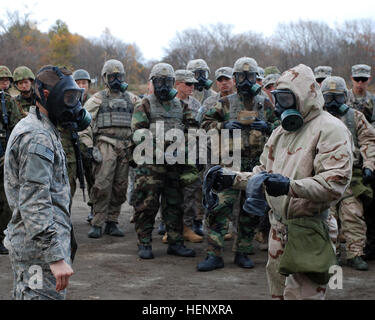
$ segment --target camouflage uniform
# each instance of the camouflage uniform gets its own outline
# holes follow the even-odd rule
[[[267,278],[271,295],[275,299],[324,299],[327,286],[314,283],[305,273],[295,273],[285,277],[278,272],[281,256],[283,255],[288,235],[285,222],[290,219],[302,217],[314,217],[326,221],[329,207],[340,199],[349,185],[352,172],[353,161],[351,140],[349,131],[342,122],[323,110],[324,100],[319,86],[316,82],[311,69],[303,65],[299,65],[283,73],[278,82],[277,89],[289,89],[297,96],[297,100],[304,103],[296,105],[304,120],[303,127],[294,132],[287,132],[281,126],[274,130],[266,144],[260,159],[260,165],[255,167],[252,173],[239,173],[235,179],[233,188],[246,189],[248,179],[255,174],[265,171],[280,174],[290,179],[289,193],[285,196],[273,197],[266,194],[267,202],[271,208],[269,215],[271,226],[269,237],[268,262],[266,268]]]
[[[65,155],[60,140],[58,131],[46,115],[41,114],[41,120],[37,119],[36,108],[32,106],[27,117],[20,121],[11,134],[5,157],[5,191],[13,213],[12,218],[6,231],[6,237],[4,242],[9,251],[14,277],[13,299],[65,299],[66,290],[59,292],[55,291],[56,281],[50,269],[49,264],[62,260],[71,266],[71,248],[72,226],[70,216],[69,205],[71,201],[69,184],[66,167]],[[36,289],[30,286],[29,279],[33,275],[30,270],[31,265],[41,267],[43,274],[43,289]]]
[[[371,125],[375,127],[375,118],[374,114],[375,100],[375,96],[369,92],[367,91],[365,96],[359,97],[360,96],[355,96],[352,89],[351,88],[348,92],[348,97],[347,104],[353,108],[363,113],[365,116],[367,120]]]
[[[23,117],[27,117],[26,116],[29,111],[30,107],[31,106],[35,104],[35,94],[33,89],[30,97],[24,97],[21,93],[17,96],[15,97],[15,101],[20,113]]]
[[[9,221],[11,217],[11,212],[7,201],[4,189],[4,156],[7,145],[6,129],[3,122],[3,114],[0,101],[0,142],[2,150],[0,150],[0,209],[0,243],[3,241],[4,237],[3,233],[6,228]],[[17,123],[22,117],[17,108],[14,99],[8,94],[4,92],[5,106],[7,111],[8,121],[8,128],[10,133]],[[2,95],[0,91],[0,100]]]
[[[237,221],[238,236],[233,250],[239,253],[249,254],[253,252],[252,243],[254,235],[254,230],[259,221],[257,217],[246,214],[242,209],[242,203],[245,199],[243,193],[233,189],[229,189],[219,194],[219,205],[207,214],[206,220],[208,247],[207,251],[209,255],[221,256],[224,245],[224,236],[228,231],[228,220]],[[203,118],[202,127],[206,130],[215,129],[222,130],[225,121],[237,120],[240,112],[244,110],[251,111],[256,111],[259,119],[267,121],[265,117],[265,110],[272,107],[271,102],[258,94],[253,99],[245,101],[243,97],[237,93],[221,98],[216,105],[206,112]],[[241,170],[251,171],[254,166],[258,164],[260,155],[266,142],[267,138],[262,132],[255,130],[250,130],[245,127],[241,131]],[[241,209],[238,218],[232,218],[233,207],[239,196],[241,199]],[[256,65],[255,59],[254,64]]]
[[[20,114],[25,117],[27,114],[29,110],[30,106],[34,105],[36,100],[36,97],[35,92],[33,87],[31,87],[30,97],[25,97],[21,92],[15,97],[16,103],[19,109]],[[18,81],[26,80],[30,80],[32,83],[35,79],[35,76],[31,70],[28,67],[24,66],[20,66],[15,69],[13,73],[13,81],[17,84]]]

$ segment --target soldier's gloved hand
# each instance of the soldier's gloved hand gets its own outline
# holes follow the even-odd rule
[[[363,171],[363,182],[364,184],[368,184],[374,181],[375,179],[374,174],[372,170],[368,168],[364,168]]]
[[[89,159],[92,160],[93,160],[93,148],[91,147],[92,148],[87,148],[87,154]]]
[[[224,123],[223,128],[232,131],[235,129],[242,129],[242,124],[240,122],[236,121],[227,121],[225,122]]]
[[[280,174],[268,174],[268,178],[264,181],[264,185],[266,186],[266,190],[269,195],[275,197],[281,196],[283,195],[287,195],[289,191],[290,182],[289,178],[284,176]]]
[[[213,189],[217,191],[218,192],[220,192],[224,190],[233,186],[234,180],[236,176],[233,172],[229,170],[224,168],[220,168],[216,173],[215,179],[213,185]]]
[[[256,117],[256,121],[255,121],[250,125],[250,129],[252,130],[256,130],[260,131],[264,133],[268,133],[270,130],[270,126],[268,122],[261,120],[257,118]]]

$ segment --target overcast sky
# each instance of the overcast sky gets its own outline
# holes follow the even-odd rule
[[[153,0],[110,0],[104,1],[88,0],[1,0],[0,19],[5,20],[5,10],[16,11],[23,13],[31,13],[31,18],[37,21],[39,30],[47,31],[58,18],[67,23],[71,32],[80,34],[85,37],[99,37],[107,26],[114,36],[126,42],[135,42],[141,50],[145,59],[160,59],[163,54],[163,48],[168,47],[169,42],[175,35],[177,31],[181,31],[187,28],[197,28],[201,25],[215,24],[219,22],[234,25],[234,32],[238,33],[251,30],[269,36],[274,32],[279,22],[297,21],[301,19],[317,20],[327,22],[330,26],[351,19],[370,18],[375,19],[375,0],[360,0],[356,1],[336,0],[316,0],[312,1],[292,0],[262,0],[258,1],[242,0]]]

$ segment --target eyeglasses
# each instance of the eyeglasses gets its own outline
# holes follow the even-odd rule
[[[353,80],[356,82],[367,82],[369,79],[370,78],[364,77],[353,77]]]
[[[330,104],[331,102],[335,100],[336,102],[340,104],[344,104],[346,101],[345,94],[343,93],[326,93],[324,94],[323,95],[324,99],[326,104]]]
[[[191,83],[185,82],[185,85],[190,87],[194,85],[194,83]]]

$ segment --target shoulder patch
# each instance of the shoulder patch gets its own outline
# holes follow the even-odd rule
[[[30,153],[33,153],[38,155],[44,158],[53,163],[54,161],[54,151],[45,146],[41,144],[37,143],[31,148]]]

